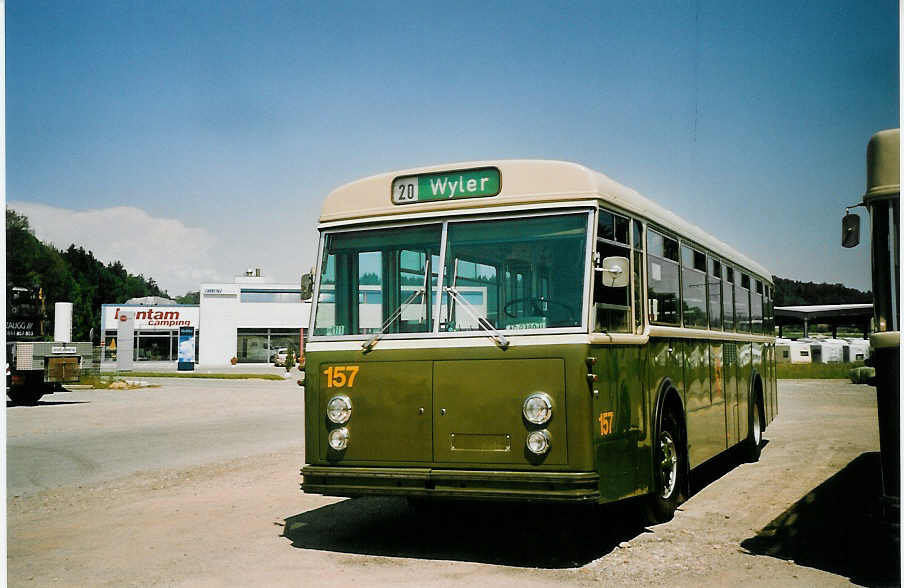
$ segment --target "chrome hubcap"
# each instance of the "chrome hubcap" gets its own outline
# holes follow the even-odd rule
[[[753,424],[752,422],[753,439],[757,447],[760,445],[762,436],[759,409],[758,405],[754,403],[753,412]]]
[[[669,431],[663,431],[660,435],[660,451],[661,459],[660,463],[661,485],[662,489],[660,495],[662,499],[668,499],[675,493],[678,469],[678,458],[675,443]]]

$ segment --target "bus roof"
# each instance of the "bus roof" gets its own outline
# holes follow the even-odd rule
[[[864,201],[868,202],[875,199],[899,196],[900,190],[900,129],[888,129],[876,133],[871,137],[867,149],[867,190],[864,196]]]
[[[497,160],[464,162],[402,170],[370,176],[341,186],[330,193],[325,200],[320,219],[321,223],[419,213],[571,201],[589,199],[602,200],[645,219],[692,241],[725,259],[739,265],[771,283],[772,275],[766,268],[632,189],[618,183],[603,174],[576,163],[545,160]],[[433,201],[401,205],[392,203],[391,187],[394,180],[400,177],[488,168],[498,168],[501,177],[499,194],[491,197]]]

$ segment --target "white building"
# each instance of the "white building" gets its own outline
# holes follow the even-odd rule
[[[229,366],[234,357],[237,363],[269,363],[278,348],[290,348],[297,354],[303,347],[304,331],[309,324],[310,303],[301,301],[299,284],[269,284],[264,277],[251,273],[236,278],[235,282],[223,284],[205,283],[200,286],[200,305],[177,305],[107,304],[102,306],[101,321],[104,345],[104,362],[115,361],[117,325],[123,311],[135,311],[134,359],[139,370],[141,363],[171,364],[174,370],[177,364],[179,327],[194,326],[196,338],[196,361],[199,367]]]
[[[290,348],[296,353],[303,348],[304,329],[308,326],[310,314],[310,304],[300,300],[300,289],[298,284],[277,284],[267,283],[259,276],[237,277],[234,284],[202,284],[200,292],[200,317],[202,324],[201,340],[198,358],[199,365],[228,365],[233,357],[240,363],[268,363],[276,350],[283,347]]]

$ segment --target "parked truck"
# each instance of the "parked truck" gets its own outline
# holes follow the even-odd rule
[[[78,382],[83,361],[89,361],[93,352],[92,342],[71,342],[71,306],[69,316],[55,316],[57,323],[69,325],[69,336],[56,336],[50,341],[45,333],[46,319],[43,294],[40,288],[31,288],[12,286],[7,288],[7,309],[6,385],[8,398],[15,404],[34,405],[46,394],[53,393],[60,384]]]

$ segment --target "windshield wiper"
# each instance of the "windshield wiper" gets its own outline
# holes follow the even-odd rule
[[[427,300],[426,296],[429,280],[431,276],[431,261],[428,254],[425,263],[424,282],[421,288],[418,289],[405,300],[399,304],[393,312],[383,323],[380,330],[362,344],[362,348],[365,352],[369,351],[388,329],[401,315],[405,306],[413,302],[413,300],[419,296],[424,296],[423,304],[426,312],[426,304]]]
[[[418,297],[426,294],[426,288],[419,288],[410,296],[398,306],[395,310],[383,323],[380,330],[363,343],[362,347],[365,351],[369,351],[373,346],[382,336],[392,324],[401,316],[404,307]]]
[[[488,332],[490,336],[502,349],[506,349],[509,345],[507,338],[494,327],[488,320],[477,315],[474,308],[461,294],[454,286],[448,286],[443,289],[475,320],[476,320],[479,326]]]

